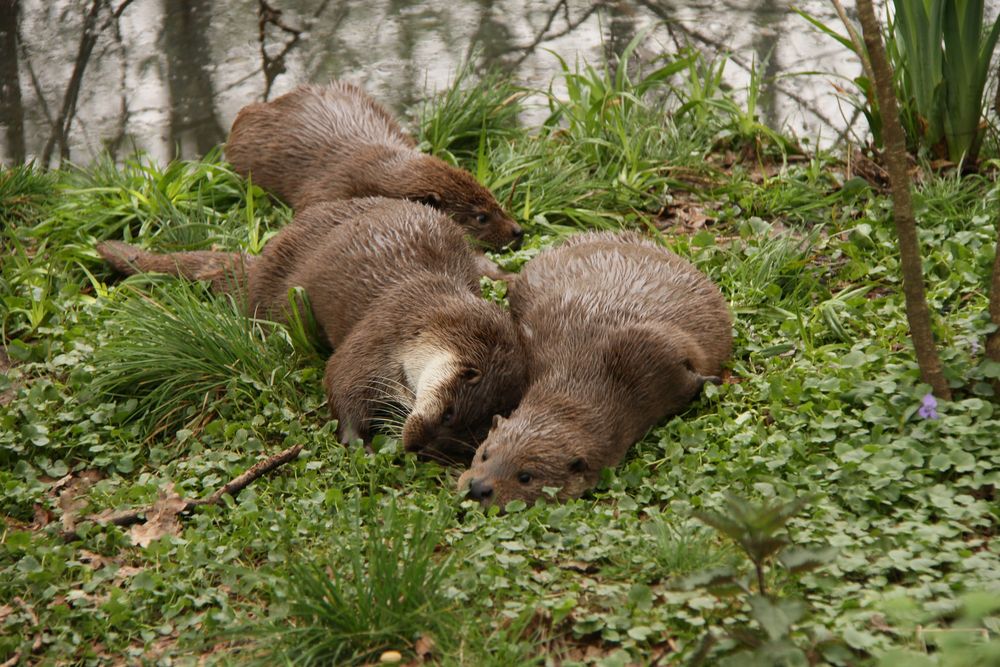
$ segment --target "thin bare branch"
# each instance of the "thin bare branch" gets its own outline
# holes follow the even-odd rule
[[[53,125],[52,131],[42,153],[41,163],[48,166],[57,145],[61,159],[67,159],[69,155],[68,140],[70,128],[76,115],[76,109],[84,75],[94,48],[100,36],[108,26],[118,19],[133,0],[123,0],[100,27],[97,22],[102,9],[108,6],[107,0],[93,0],[90,9],[84,18],[83,26],[74,67],[64,95],[60,112]]]
[[[258,0],[258,21],[260,50],[262,62],[262,69],[265,79],[264,101],[269,99],[270,92],[276,77],[286,71],[285,58],[290,51],[299,43],[303,30],[290,26],[281,19],[282,11],[274,8],[265,0]],[[267,29],[268,25],[272,25],[291,36],[291,40],[287,42],[279,53],[273,57],[268,54],[266,47]]]

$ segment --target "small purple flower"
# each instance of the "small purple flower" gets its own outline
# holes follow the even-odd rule
[[[970,351],[973,356],[977,355],[980,351],[980,346],[979,342],[977,338],[974,337],[970,339]]]
[[[920,417],[924,419],[937,419],[938,415],[936,411],[937,401],[931,393],[928,393],[922,398],[921,405],[917,412]]]

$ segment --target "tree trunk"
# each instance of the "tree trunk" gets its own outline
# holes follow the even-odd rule
[[[207,67],[213,62],[210,41],[206,30],[213,5],[209,0],[164,0],[165,27],[162,45],[167,58],[168,82],[171,100],[171,138],[176,152],[174,158],[194,157],[204,155],[225,139],[226,134],[217,117],[214,86]]]
[[[23,162],[26,156],[24,129],[24,111],[19,80],[18,25],[20,4],[19,0],[0,0],[0,124],[6,126],[6,139],[5,154],[0,156],[9,158],[12,164]]]
[[[924,291],[921,257],[912,205],[906,155],[905,142],[892,83],[893,79],[871,0],[858,0],[858,10],[864,39],[875,77],[876,91],[882,120],[885,146],[885,160],[888,171],[893,202],[893,217],[898,239],[907,317],[922,380],[931,386],[934,395],[950,401],[951,392],[942,371],[933,336],[930,315]]]

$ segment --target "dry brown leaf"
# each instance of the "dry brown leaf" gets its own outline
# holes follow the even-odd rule
[[[115,574],[115,580],[122,580],[136,575],[145,570],[145,568],[131,566],[123,565],[118,568]]]
[[[109,599],[109,595],[105,594],[98,594],[88,593],[81,589],[73,589],[68,591],[65,601],[72,603],[79,603],[79,601],[85,601],[91,606],[97,607],[105,603]]]
[[[38,530],[45,527],[51,522],[52,517],[48,509],[41,505],[36,503],[34,506],[34,517],[32,522],[29,527],[32,530]]]
[[[101,471],[92,469],[76,472],[77,477],[88,482],[91,485],[104,479],[104,475]]]
[[[185,508],[186,502],[174,490],[174,484],[170,482],[160,489],[159,496],[147,516],[145,523],[135,525],[130,529],[129,534],[133,544],[145,548],[152,542],[168,534],[173,535],[179,535],[181,531],[181,525],[177,518],[177,514]]]
[[[71,532],[75,530],[77,516],[81,510],[85,508],[87,504],[86,500],[78,497],[87,491],[90,485],[89,481],[78,479],[68,484],[66,488],[59,493],[58,506],[62,511],[62,515],[61,519],[64,531]]]
[[[9,605],[0,606],[0,623],[2,623],[8,616],[14,612],[14,608]]]
[[[415,643],[414,650],[420,662],[427,662],[432,660],[435,647],[434,641],[429,637],[425,635],[419,638]]]

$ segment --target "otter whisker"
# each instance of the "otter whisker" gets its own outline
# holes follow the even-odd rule
[[[431,449],[429,450],[421,450],[418,454],[420,458],[436,462],[445,465],[455,465],[455,460],[437,451]]]
[[[395,401],[408,404],[407,408],[412,410],[412,405],[415,401],[415,396],[408,386],[393,380],[389,380],[382,378],[371,378],[365,383],[365,387],[374,392],[391,396]]]
[[[475,452],[479,445],[474,445],[465,440],[452,436],[444,436],[439,439],[449,444],[457,445],[461,449],[467,449]]]
[[[400,405],[397,401],[392,400],[388,398],[378,397],[373,397],[368,399],[368,402],[373,405],[389,410],[397,414],[404,415],[409,414],[409,410],[404,406]]]
[[[369,378],[369,382],[374,386],[380,385],[394,389],[405,395],[412,395],[413,393],[411,389],[408,385],[393,378],[385,376],[376,376]]]
[[[412,406],[407,399],[396,395],[390,392],[386,392],[383,387],[377,385],[365,384],[364,387],[374,394],[368,400],[374,403],[392,404],[398,406],[403,410],[407,412],[412,411]]]
[[[383,406],[375,411],[375,417],[382,425],[389,425],[402,432],[407,416],[407,415],[396,412],[385,406]]]

